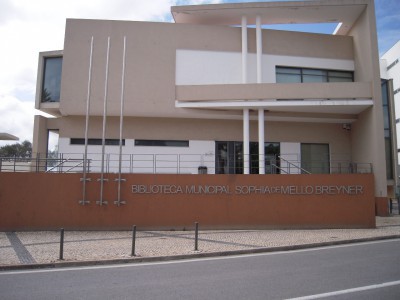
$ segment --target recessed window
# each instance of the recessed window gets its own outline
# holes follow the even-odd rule
[[[42,82],[43,82],[42,86],[41,95],[41,102],[59,102],[60,100],[61,75],[62,69],[62,57],[48,57],[44,59],[43,76]]]
[[[388,80],[381,80],[381,91],[383,108],[384,134],[385,139],[386,167],[386,171],[387,179],[393,179],[394,175],[393,169],[394,161],[392,153],[392,138],[393,132],[390,124],[391,120],[391,110],[390,103],[389,87]]]
[[[85,145],[85,139],[83,138],[71,138],[70,140],[70,144],[73,145]],[[120,142],[119,144],[120,140],[118,139],[105,139],[105,145],[110,146],[119,146]],[[102,139],[91,138],[89,139],[88,140],[88,145],[102,145]],[[125,139],[122,139],[122,144],[124,147],[125,143]]]
[[[387,67],[387,70],[389,70],[396,65],[399,61],[399,59],[397,59]]]
[[[189,141],[187,140],[137,140],[139,139],[135,140],[135,146],[148,146],[167,147],[189,147]]]
[[[286,67],[276,66],[276,83],[295,83],[330,82],[353,82],[353,72],[348,71],[326,70],[322,69],[300,68]]]

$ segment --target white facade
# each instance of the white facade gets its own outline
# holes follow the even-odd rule
[[[396,120],[400,118],[400,41],[399,41],[382,56],[380,61],[380,65],[381,77],[384,79],[393,79],[393,92],[394,96],[395,110]],[[399,145],[400,137],[400,130],[399,125],[396,121],[397,140],[397,144]]]

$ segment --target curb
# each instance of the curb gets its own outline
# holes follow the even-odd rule
[[[72,261],[64,262],[62,261],[51,263],[25,264],[21,265],[0,265],[0,271],[24,270],[47,269],[52,269],[89,266],[97,266],[117,264],[133,264],[155,262],[175,261],[179,260],[228,256],[262,253],[279,252],[307,249],[331,246],[351,244],[375,241],[398,239],[400,238],[400,234],[398,235],[393,235],[377,237],[335,241],[296,245],[274,247],[268,248],[259,248],[227,251],[186,254],[171,256],[140,257],[117,259],[96,260],[78,261]]]

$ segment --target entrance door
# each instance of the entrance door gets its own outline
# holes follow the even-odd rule
[[[227,141],[216,141],[216,167],[215,174],[243,174],[243,142]],[[280,174],[280,162],[278,158],[280,154],[280,143],[275,143],[265,142],[265,166],[266,174]],[[250,174],[259,174],[259,159],[258,142],[250,142]]]

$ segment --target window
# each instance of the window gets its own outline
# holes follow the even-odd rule
[[[329,144],[321,144],[305,143],[301,143],[301,167],[311,173],[324,174],[330,174]]]
[[[216,174],[243,174],[243,142],[231,141],[215,141],[216,157]],[[265,174],[276,174],[280,173],[280,163],[278,157],[280,154],[280,143],[275,143],[265,142],[264,146],[265,148]],[[258,142],[250,142],[250,174],[259,174],[259,161]]]
[[[41,98],[41,102],[59,102],[60,100],[61,77],[62,67],[62,57],[48,57],[44,59],[43,75],[42,82]]]
[[[70,144],[73,145],[85,145],[85,139],[83,138],[71,138],[70,140]],[[119,144],[120,140],[118,139],[105,139],[105,145],[112,146],[119,146],[120,142]],[[88,145],[102,145],[102,139],[90,138],[88,140]],[[125,143],[125,139],[122,139],[122,144],[124,147]]]
[[[397,59],[387,67],[387,70],[389,70],[395,66],[399,61],[399,59]]]
[[[347,71],[326,70],[322,69],[300,68],[285,67],[277,66],[276,69],[276,83],[299,83],[322,82],[353,82],[353,72]]]
[[[300,83],[302,82],[301,69],[291,68],[277,67],[276,70],[276,82],[279,83]]]
[[[164,147],[189,147],[189,141],[187,140],[135,140],[135,146],[145,146]]]
[[[381,87],[383,107],[384,132],[385,144],[386,171],[387,179],[393,179],[394,176],[393,171],[393,164],[394,164],[392,152],[393,145],[392,142],[392,129],[390,124],[391,116],[389,98],[389,85],[387,80],[381,80]]]

